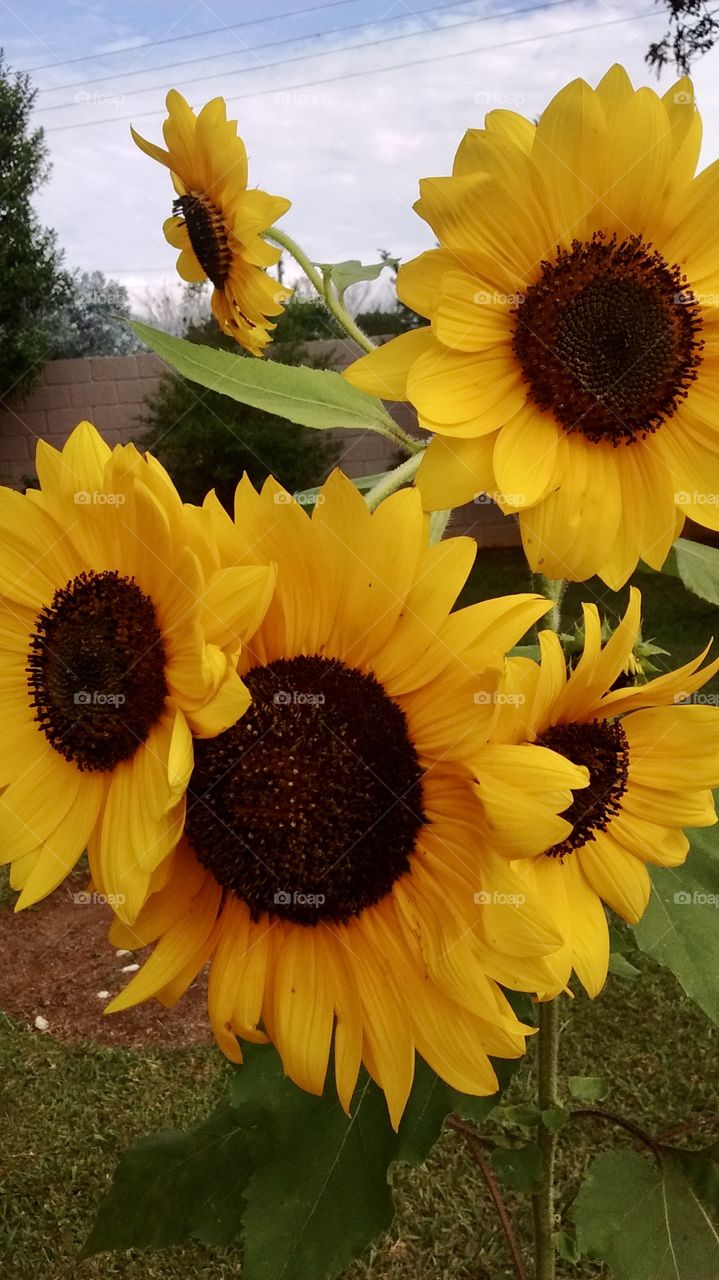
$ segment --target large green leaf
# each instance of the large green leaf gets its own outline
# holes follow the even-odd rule
[[[719,549],[684,539],[679,539],[674,544],[661,571],[680,578],[686,587],[699,597],[711,603],[719,605]]]
[[[183,377],[240,402],[272,413],[294,423],[317,429],[352,428],[372,429],[385,434],[396,434],[394,423],[378,400],[354,387],[338,373],[254,358],[247,358],[187,341],[133,320],[132,328],[139,338]]]
[[[284,1077],[279,1059],[271,1048],[249,1048],[245,1064],[233,1074],[231,1099],[203,1123],[184,1133],[167,1131],[142,1140],[124,1155],[87,1243],[85,1254],[136,1247],[164,1247],[194,1239],[220,1246],[241,1235],[244,1246],[243,1280],[325,1280],[341,1271],[392,1223],[393,1204],[388,1175],[392,1162],[422,1163],[436,1140],[448,1112],[487,1114],[497,1099],[470,1099],[447,1088],[419,1058],[413,1088],[398,1134],[390,1127],[384,1095],[366,1075],[362,1076],[353,1101],[351,1119],[344,1116],[331,1083],[321,1099],[305,1093]],[[499,1063],[500,1080],[508,1080],[515,1064]]]
[[[719,826],[690,832],[691,848],[685,864],[676,868],[651,868],[652,889],[648,905],[642,918],[633,929],[640,949],[672,971],[686,992],[715,1023],[719,1026]]]
[[[577,1226],[577,1241],[581,1254],[605,1262],[615,1280],[716,1280],[719,1275],[719,1237],[716,1226],[719,1207],[716,1149],[697,1153],[660,1148],[660,1164],[628,1150],[605,1153],[595,1158],[572,1212]]]

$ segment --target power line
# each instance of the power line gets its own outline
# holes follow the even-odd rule
[[[256,67],[236,67],[209,74],[163,84],[146,84],[141,88],[134,88],[127,93],[123,93],[122,97],[132,97],[140,93],[148,93],[167,90],[171,88],[186,88],[191,84],[203,84],[220,76],[234,76],[239,72],[257,72],[277,67],[288,67],[295,63],[306,63],[314,58],[325,58],[330,54],[345,54],[354,49],[375,49],[382,45],[390,45],[399,40],[414,40],[423,36],[443,35],[444,31],[456,31],[460,27],[475,27],[479,23],[499,17],[510,18],[519,14],[536,13],[540,10],[554,8],[555,4],[575,4],[577,0],[542,0],[541,4],[529,5],[524,9],[505,10],[502,14],[483,15],[479,18],[465,18],[460,22],[449,23],[446,27],[433,27],[426,31],[399,32],[394,36],[386,36],[381,40],[370,40],[361,45],[340,45],[334,49],[323,49],[315,54],[299,54],[294,58],[283,58],[263,63],[257,63]],[[62,102],[55,106],[41,106],[37,111],[62,111],[85,105],[81,102]],[[368,24],[362,23],[362,31],[366,31]]]
[[[70,85],[48,86],[37,91],[39,96],[76,87],[85,88],[92,85],[152,73],[230,57],[236,50],[225,52],[210,54],[170,63],[97,77]],[[248,54],[265,49],[338,35],[389,24],[396,24],[403,19],[393,16],[299,36],[293,36],[245,47],[242,52]],[[544,4],[527,6],[514,10],[480,15],[463,23],[450,24],[450,27],[511,17],[540,9],[549,9],[579,2],[576,0],[547,0]],[[479,0],[446,0],[446,3],[437,4],[425,9],[412,11],[407,17],[420,18],[426,15],[464,7]],[[133,95],[169,86],[147,85],[123,95]],[[50,106],[37,108],[37,110],[57,110],[81,104],[68,102]],[[390,38],[398,39],[426,33],[421,30]],[[207,76],[183,83],[191,84],[211,77]],[[305,57],[320,57],[325,50]],[[250,67],[246,70],[253,70],[261,68]],[[259,65],[283,65],[271,63]]]
[[[135,52],[159,46],[226,32],[264,23],[307,14],[358,2],[358,0],[329,0],[329,3],[319,4],[267,17],[246,20],[240,23],[225,25],[188,34],[146,41],[139,44],[120,46],[112,50],[84,55],[74,58],[20,69],[22,73],[30,73],[62,66],[67,66],[108,57],[127,52]]]
[[[262,88],[251,93],[239,93],[225,100],[228,106],[256,97],[266,97],[268,93],[289,93],[300,88],[314,88],[323,84],[335,84],[339,81],[346,81],[364,76],[379,76],[385,72],[392,72],[410,67],[425,67],[431,63],[504,49],[512,49],[518,45],[531,45],[540,40],[549,40],[563,36],[575,36],[587,31],[597,31],[605,27],[617,27],[626,22],[640,22],[641,18],[656,18],[656,9],[647,9],[644,13],[630,14],[625,18],[611,18],[606,22],[593,22],[581,27],[569,27],[563,31],[548,31],[535,36],[524,36],[515,40],[504,40],[495,45],[479,45],[469,49],[462,49],[449,54],[436,54],[430,58],[417,58],[401,63],[394,63],[386,67],[372,67],[312,81],[303,81],[296,84],[286,84],[282,87]],[[123,124],[129,120],[144,120],[154,116],[164,114],[164,107],[129,115],[108,116],[103,120],[81,120],[76,124],[61,124],[45,129],[45,133],[64,133],[71,129],[90,129],[102,124]],[[298,59],[286,59],[277,63],[265,63],[263,67],[284,67],[286,61],[294,61]],[[451,31],[465,23],[453,23],[451,27],[444,27],[442,31]],[[389,40],[374,41],[375,46],[389,44]],[[532,7],[536,9],[543,9],[547,6],[540,4]],[[429,35],[428,31],[419,35]]]

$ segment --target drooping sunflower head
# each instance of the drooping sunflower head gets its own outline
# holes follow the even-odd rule
[[[533,569],[555,578],[585,579],[598,572],[614,588],[623,585],[641,557],[659,568],[685,515],[718,529],[719,435],[712,406],[719,390],[719,256],[709,231],[719,212],[719,162],[695,177],[702,131],[691,84],[682,80],[661,98],[649,89],[634,90],[623,68],[614,67],[595,89],[578,79],[556,95],[535,125],[512,111],[492,111],[482,129],[469,130],[458,149],[452,177],[425,179],[416,207],[441,244],[401,268],[397,286],[400,299],[429,320],[428,326],[396,339],[349,368],[349,380],[376,394],[412,401],[423,426],[435,433],[417,478],[428,509],[461,504],[483,490],[493,495],[505,512],[519,512],[524,546]]]
[[[0,490],[0,654],[4,676],[0,702],[3,732],[0,759],[0,857],[11,864],[11,884],[22,891],[17,907],[30,905],[57,887],[87,847],[122,915],[132,919],[142,901],[153,870],[174,847],[183,828],[186,783],[192,767],[192,736],[224,731],[247,707],[251,696],[235,670],[244,627],[253,630],[271,595],[274,573],[266,566],[206,574],[189,545],[182,502],[161,466],[129,445],[111,451],[90,423],[81,423],[60,452],[41,441],[36,457],[40,489],[21,495],[8,489]]]
[[[371,514],[353,484],[336,472],[324,486],[311,517],[271,480],[258,495],[246,481],[239,488],[234,522],[212,498],[203,509],[226,564],[258,556],[277,565],[277,586],[265,617],[240,654],[239,669],[253,699],[249,711],[223,734],[196,745],[184,840],[132,929],[116,928],[117,946],[158,942],[150,960],[110,1008],[119,1009],[153,995],[172,1003],[210,957],[209,1012],[216,1038],[230,1058],[241,1060],[237,1039],[271,1039],[279,1048],[287,1073],[303,1087],[321,1093],[333,1034],[338,1094],[347,1108],[362,1060],[385,1092],[394,1122],[398,1122],[411,1084],[416,1051],[459,1090],[482,1094],[497,1087],[487,1054],[521,1054],[525,1036],[496,983],[532,990],[563,986],[567,974],[552,959],[559,933],[545,927],[543,908],[530,891],[518,889],[510,858],[517,852],[536,852],[572,830],[558,814],[587,779],[587,771],[544,747],[488,744],[504,653],[549,604],[536,596],[512,596],[451,612],[475,555],[472,540],[457,537],[429,547],[417,491],[398,492]]]
[[[571,823],[571,832],[526,864],[525,877],[542,895],[565,939],[565,952],[590,995],[596,995],[605,982],[609,956],[609,942],[604,903],[626,920],[635,924],[644,912],[651,887],[646,865],[677,866],[684,861],[690,844],[682,828],[712,825],[717,820],[711,789],[719,784],[719,711],[712,698],[692,703],[691,698],[719,669],[719,659],[701,668],[705,653],[682,667],[639,684],[627,683],[626,671],[640,627],[640,594],[633,588],[627,612],[604,646],[597,607],[584,605],[585,643],[581,658],[573,669],[567,665],[556,634],[541,633],[541,664],[525,659],[509,659],[493,734],[503,741],[541,744],[589,771],[589,785],[575,792],[563,816]]]
[[[262,235],[290,206],[290,200],[247,187],[248,171],[245,145],[237,133],[237,122],[227,120],[225,100],[215,97],[196,116],[180,93],[174,90],[167,97],[168,116],[163,127],[166,151],[131,131],[135,142],[145,153],[169,168],[176,193],[171,216],[164,224],[165,239],[180,252],[176,269],[183,280],[195,284],[209,279],[213,286],[212,309],[220,328],[252,354],[260,356],[275,326],[268,318],[279,314],[291,292],[267,274],[266,269],[278,262],[281,250],[268,244]]]

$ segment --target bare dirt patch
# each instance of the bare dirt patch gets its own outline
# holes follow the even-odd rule
[[[96,902],[76,902],[72,896],[85,890],[88,876],[77,872],[43,903],[17,914],[11,905],[0,906],[0,1009],[34,1028],[37,1017],[47,1020],[47,1033],[65,1042],[93,1041],[100,1044],[142,1048],[148,1044],[174,1046],[211,1043],[206,1006],[206,974],[201,975],[174,1009],[167,1010],[155,1000],[120,1013],[104,1016],[104,1007],[127,983],[133,974],[120,972],[126,965],[142,963],[151,952],[147,949],[119,956],[106,938],[113,915],[107,906]]]

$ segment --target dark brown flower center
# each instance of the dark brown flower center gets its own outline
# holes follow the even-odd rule
[[[134,755],[161,714],[167,693],[164,674],[165,654],[152,602],[133,581],[113,571],[82,573],[56,592],[51,603],[38,614],[30,644],[27,669],[30,698],[39,726],[55,751],[82,770],[107,771]]]
[[[606,830],[613,816],[620,811],[622,797],[627,788],[629,757],[628,739],[620,721],[595,721],[590,722],[561,724],[548,729],[538,740],[539,744],[556,751],[576,765],[584,766],[589,770],[590,778],[588,786],[575,792],[573,802],[562,816],[574,825],[572,831],[564,841],[547,850],[547,855],[561,858],[595,839],[595,832]]]
[[[620,242],[597,233],[590,243],[575,241],[570,252],[558,249],[554,262],[542,262],[540,277],[516,308],[513,347],[534,402],[554,416],[567,432],[580,431],[589,441],[628,444],[656,430],[674,413],[697,374],[702,351],[700,310],[678,266],[671,266],[637,235]]]
[[[192,248],[203,270],[216,288],[222,289],[228,276],[231,262],[231,252],[227,232],[222,215],[215,205],[204,196],[188,194],[176,198],[173,204],[173,213],[183,215]]]
[[[197,857],[223,887],[247,903],[255,919],[264,911],[306,926],[347,920],[386,896],[396,879],[408,870],[418,832],[425,820],[422,810],[421,766],[409,737],[405,715],[374,678],[329,658],[301,656],[254,668],[244,677],[254,699],[249,710],[232,728],[215,738],[196,741],[186,833]]]

